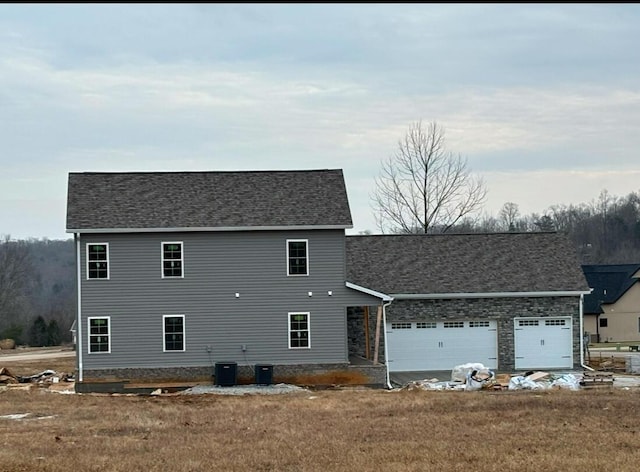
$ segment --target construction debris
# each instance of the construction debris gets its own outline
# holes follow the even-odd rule
[[[0,368],[0,384],[15,384],[19,382],[17,377],[6,368],[2,367],[4,368]]]
[[[613,373],[609,372],[591,371],[584,372],[582,380],[580,381],[580,385],[587,388],[600,387],[612,387],[614,383]]]
[[[24,376],[16,375],[8,369],[4,367],[0,369],[0,385],[6,385],[7,388],[24,390],[28,390],[32,387],[43,387],[51,389],[52,391],[65,392],[74,389],[74,375],[65,373],[59,373],[53,370],[46,370],[36,374],[28,376]]]
[[[578,376],[569,373],[559,374],[554,374],[547,372],[527,372],[523,375],[497,374],[488,369],[467,371],[465,380],[440,381],[436,379],[428,379],[409,382],[401,390],[454,390],[467,391],[490,390],[534,390],[563,389],[578,390],[583,384]],[[460,374],[463,366],[456,366],[454,377]]]

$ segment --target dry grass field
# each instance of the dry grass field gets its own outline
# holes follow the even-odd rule
[[[640,389],[606,388],[587,390],[446,392],[442,391],[373,390],[361,389],[309,391],[282,395],[223,396],[214,394],[159,396],[65,395],[35,387],[28,391],[0,390],[0,471],[8,471],[290,471],[636,471],[640,460]],[[20,375],[28,375],[49,368],[65,371],[74,361],[65,359],[54,366],[51,361],[5,365]],[[28,414],[24,419],[10,419],[4,415]]]

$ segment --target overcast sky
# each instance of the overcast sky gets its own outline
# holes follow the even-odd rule
[[[542,213],[551,205],[594,201],[604,188],[617,197],[640,190],[640,4],[366,4],[157,4],[32,4],[1,4],[0,9],[0,233],[17,238],[65,238],[67,176],[69,172],[98,171],[262,170],[341,168],[344,172],[355,227],[347,233],[376,229],[369,197],[382,160],[392,154],[413,121],[436,122],[445,128],[447,149],[466,158],[473,173],[482,176],[489,191],[484,213],[496,216],[504,202],[518,203],[521,214]]]

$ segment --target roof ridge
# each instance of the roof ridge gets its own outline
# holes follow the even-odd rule
[[[247,173],[299,173],[303,172],[307,173],[318,172],[342,172],[343,170],[338,168],[326,169],[308,169],[258,170],[222,170],[178,171],[91,171],[69,172],[69,174],[78,175],[118,175],[141,174],[214,174]]]
[[[526,231],[518,232],[512,232],[507,231],[503,232],[496,232],[474,233],[409,233],[387,234],[377,234],[347,235],[347,237],[360,237],[364,238],[369,237],[441,237],[464,236],[476,236],[509,235],[531,235],[554,234],[559,234],[559,231],[547,231],[525,232]]]

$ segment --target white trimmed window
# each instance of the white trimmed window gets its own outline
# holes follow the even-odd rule
[[[291,239],[287,241],[287,276],[309,276],[309,270],[308,245],[308,239]]]
[[[110,353],[110,317],[89,317],[88,319],[89,353]]]
[[[185,338],[184,334],[185,328],[185,319],[184,315],[163,315],[163,329],[164,351],[185,351]]]
[[[310,348],[310,338],[309,321],[310,313],[306,312],[306,313],[288,313],[289,321],[289,348],[293,349],[302,348]]]
[[[184,276],[183,269],[183,242],[161,242],[162,250],[162,278],[179,278]]]
[[[87,279],[109,279],[109,247],[108,243],[92,243],[86,245],[87,275]]]

